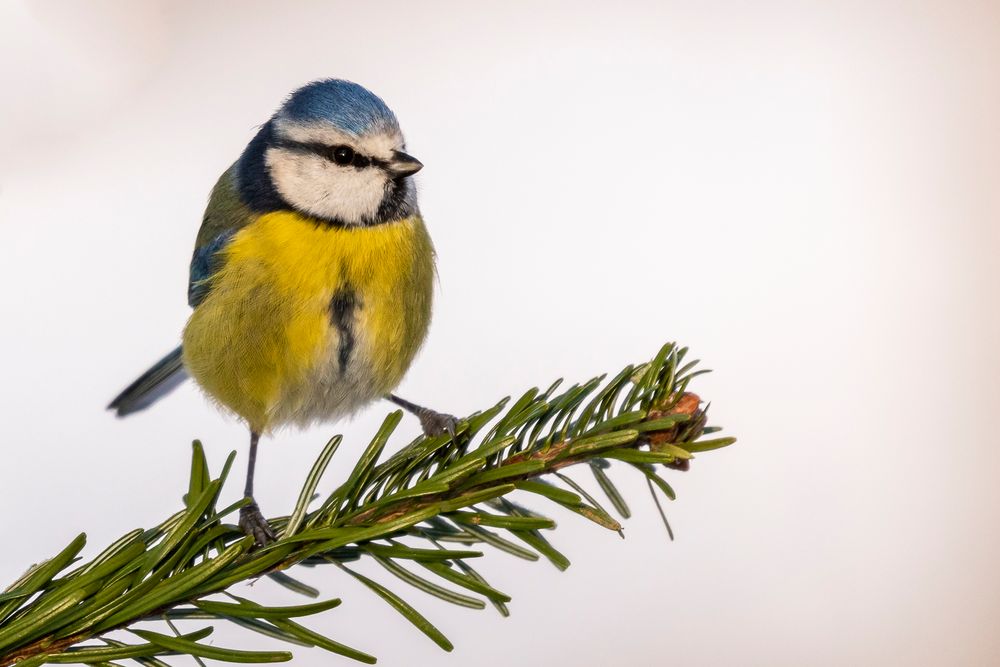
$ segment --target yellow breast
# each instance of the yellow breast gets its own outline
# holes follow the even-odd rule
[[[417,217],[371,227],[333,228],[291,212],[267,213],[237,233],[222,253],[222,268],[213,278],[211,291],[193,313],[184,333],[184,361],[190,373],[213,398],[248,421],[259,432],[290,422],[302,423],[339,416],[391,390],[401,379],[425,336],[430,316],[433,274],[433,249],[422,220]]]

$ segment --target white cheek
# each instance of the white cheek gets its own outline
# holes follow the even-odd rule
[[[331,184],[328,197],[325,201],[327,213],[319,212],[327,217],[336,217],[352,224],[359,224],[374,218],[385,194],[386,186],[386,178],[381,170],[371,168],[367,169],[339,168],[334,167],[337,173]]]
[[[338,166],[320,156],[281,149],[272,149],[267,152],[266,160],[274,185],[283,198],[295,208],[307,213],[321,217],[338,219],[348,224],[361,224],[373,218],[377,211],[384,195],[386,186],[386,176],[380,169],[358,169]]]

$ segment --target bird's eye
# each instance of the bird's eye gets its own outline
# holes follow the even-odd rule
[[[347,146],[338,146],[334,148],[332,155],[334,162],[339,165],[350,165],[354,159],[355,155],[354,150]]]

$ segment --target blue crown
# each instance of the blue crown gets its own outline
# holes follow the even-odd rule
[[[327,79],[312,82],[294,91],[278,112],[277,118],[294,122],[327,122],[346,132],[356,135],[361,135],[373,130],[384,130],[399,129],[396,117],[383,100],[362,86],[349,81],[337,79]]]

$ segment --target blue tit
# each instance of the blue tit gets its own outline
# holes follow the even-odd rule
[[[191,259],[188,299],[193,311],[184,330],[181,345],[148,370],[109,404],[120,417],[146,408],[190,376],[216,404],[245,421],[251,433],[245,493],[252,501],[255,459],[259,437],[285,425],[304,425],[341,418],[382,397],[417,415],[426,433],[454,432],[455,419],[392,395],[425,338],[431,317],[435,260],[433,245],[419,211],[413,177],[423,164],[405,152],[405,142],[395,115],[381,99],[357,83],[332,79],[313,82],[293,92],[277,112],[262,126],[233,165],[224,172],[212,191]],[[240,527],[262,545],[276,537],[253,501],[241,510]]]

